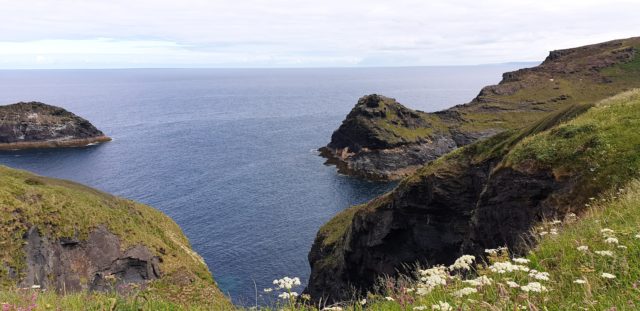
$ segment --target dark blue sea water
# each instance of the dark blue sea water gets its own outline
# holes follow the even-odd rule
[[[237,302],[252,304],[255,299],[254,280],[258,289],[269,287],[273,279],[285,276],[300,276],[305,282],[309,274],[307,255],[318,228],[333,215],[350,205],[364,202],[390,189],[392,184],[366,182],[337,174],[334,168],[325,166],[315,150],[324,145],[360,96],[370,93],[378,93],[393,97],[410,107],[427,111],[435,111],[468,101],[476,95],[482,86],[499,82],[502,72],[516,69],[519,65],[492,65],[488,66],[342,69],[191,69],[0,71],[0,104],[35,100],[63,107],[88,119],[115,140],[103,145],[83,148],[0,153],[0,164],[33,171],[39,174],[73,180],[156,207],[174,219],[188,236],[194,247],[205,259],[221,288]]]

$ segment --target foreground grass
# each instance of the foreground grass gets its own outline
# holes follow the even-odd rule
[[[382,280],[379,292],[357,301],[331,306],[327,310],[423,310],[638,310],[640,306],[640,181],[635,180],[623,189],[618,189],[602,198],[594,198],[584,215],[575,216],[571,215],[562,220],[551,220],[534,229],[539,237],[538,245],[524,258],[513,259],[505,249],[490,250],[486,260],[478,258],[471,264],[462,263],[456,267],[438,267],[421,271],[418,282],[408,278]],[[109,294],[90,294],[84,293],[60,296],[50,292],[41,292],[36,289],[25,289],[0,292],[0,305],[6,310],[222,310],[205,302],[187,307],[156,299],[149,299],[149,293],[143,291],[128,297],[120,297]],[[322,310],[306,303],[304,296],[298,296],[295,303],[287,299],[280,299],[274,310]],[[291,289],[275,289],[274,293],[292,293],[296,286]],[[230,306],[227,310],[243,310]]]

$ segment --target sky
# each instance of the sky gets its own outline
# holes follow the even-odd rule
[[[313,0],[0,0],[0,69],[73,68],[108,68],[331,67],[465,65],[516,62],[542,61],[549,51],[640,35],[640,0],[441,0]]]

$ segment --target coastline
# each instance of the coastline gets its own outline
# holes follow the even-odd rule
[[[63,148],[82,147],[92,144],[98,144],[108,142],[112,140],[111,138],[105,135],[95,137],[76,139],[55,140],[37,141],[22,142],[8,143],[4,143],[0,144],[0,150],[3,151],[19,150],[36,149]]]

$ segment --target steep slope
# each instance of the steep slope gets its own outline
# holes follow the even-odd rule
[[[362,98],[331,137],[331,142],[321,149],[321,154],[328,159],[328,164],[336,164],[341,172],[372,179],[398,179],[409,175],[426,163],[456,148],[504,131],[523,128],[550,114],[576,104],[593,103],[623,91],[640,87],[640,38],[636,37],[570,49],[553,51],[542,64],[536,67],[505,73],[500,84],[483,88],[477,97],[469,103],[434,113],[426,113],[408,109],[392,99],[377,95],[370,95]]]
[[[187,305],[204,301],[221,308],[231,305],[218,289],[204,261],[192,250],[188,241],[180,229],[170,218],[158,211],[146,206],[126,200],[71,182],[43,177],[0,166],[0,281],[0,287],[6,290],[17,287],[22,288],[35,286],[60,293],[84,292],[88,291],[128,293],[134,290],[143,290],[151,297],[172,301],[177,304]]]
[[[615,186],[622,185],[638,175],[640,165],[640,91],[631,91],[601,102],[591,109],[589,104],[570,106],[551,115],[523,130],[504,132],[491,138],[457,150],[429,164],[410,177],[402,181],[393,191],[366,204],[349,208],[341,213],[320,229],[309,256],[312,273],[307,291],[316,299],[340,300],[349,294],[352,287],[362,290],[372,289],[377,277],[405,272],[406,265],[416,263],[425,265],[448,264],[464,253],[481,255],[484,249],[505,245],[518,254],[527,250],[531,242],[527,235],[531,228],[545,218],[562,218],[567,212],[580,212],[592,197]]]
[[[493,249],[487,253],[487,261],[476,258],[474,263],[441,269],[443,273],[438,275],[445,282],[437,283],[426,281],[388,282],[378,297],[369,297],[367,307],[372,310],[575,310],[637,310],[640,306],[640,296],[637,288],[640,275],[640,183],[636,178],[623,187],[594,198],[584,213],[578,217],[570,213],[563,219],[551,219],[535,229],[538,245],[523,258],[518,258],[504,249]],[[467,264],[475,259],[465,256]],[[435,306],[448,306],[452,309],[431,307]],[[457,273],[464,269],[470,269],[463,274]],[[392,297],[394,301],[388,301],[383,297]]]
[[[17,149],[68,147],[85,146],[89,144],[110,141],[111,139],[95,127],[88,121],[76,115],[61,108],[37,102],[23,102],[10,105],[0,106],[0,150]]]

